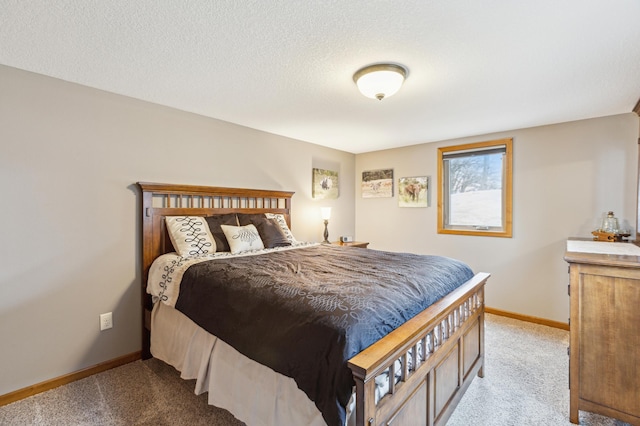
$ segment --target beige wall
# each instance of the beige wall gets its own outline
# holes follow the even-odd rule
[[[638,115],[631,113],[613,116],[541,127],[525,129],[358,155],[356,159],[356,233],[358,239],[369,241],[371,248],[398,251],[439,254],[461,259],[469,263],[475,271],[486,271],[492,274],[486,293],[487,305],[494,308],[552,320],[566,322],[569,315],[567,291],[567,265],[563,260],[566,237],[591,237],[590,232],[600,226],[602,214],[611,209],[633,229],[635,225],[638,146]],[[512,137],[514,141],[514,178],[513,239],[437,234],[437,147]],[[393,167],[395,180],[401,177],[432,176],[431,208],[398,208],[398,198],[364,199],[359,195],[361,171]]]
[[[299,240],[322,241],[323,228],[319,206],[333,206],[330,235],[354,234],[354,155],[274,135],[6,67],[0,65],[0,193],[2,197],[0,243],[0,395],[108,360],[140,349],[140,301],[138,197],[134,183],[140,181],[294,190],[292,230]],[[340,175],[340,198],[322,203],[311,198],[312,167],[336,170]],[[113,311],[114,329],[99,332],[99,313]]]

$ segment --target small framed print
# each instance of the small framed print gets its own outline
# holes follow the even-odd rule
[[[363,171],[362,176],[361,188],[362,198],[372,198],[393,197],[393,184],[394,180],[393,175],[393,169],[379,169],[381,170]]]
[[[323,169],[313,168],[312,185],[312,199],[337,199],[339,195],[339,185],[338,172]]]
[[[428,207],[430,204],[430,176],[421,176],[419,177],[404,177],[399,179],[398,192],[398,197],[399,207]]]

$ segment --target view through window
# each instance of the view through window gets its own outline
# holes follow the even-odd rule
[[[511,138],[493,141],[439,148],[438,157],[439,190],[438,195],[438,232],[460,234],[511,237],[511,219],[512,143]]]

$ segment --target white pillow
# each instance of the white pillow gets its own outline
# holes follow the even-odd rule
[[[222,224],[221,227],[229,244],[232,254],[253,250],[259,250],[264,248],[263,243],[255,226],[251,224],[244,226],[235,226]]]
[[[265,216],[270,219],[275,219],[279,225],[288,241],[292,244],[297,244],[298,242],[294,237],[288,226],[283,214],[265,213]]]
[[[166,216],[165,221],[173,247],[180,256],[190,256],[195,255],[210,254],[216,252],[216,244],[206,221],[203,217],[193,216]]]

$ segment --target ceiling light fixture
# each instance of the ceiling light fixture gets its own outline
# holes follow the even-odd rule
[[[386,97],[390,97],[398,91],[402,85],[407,75],[407,68],[396,64],[374,64],[363,68],[359,70],[354,74],[353,79],[361,93],[365,96],[374,99],[381,100]]]

